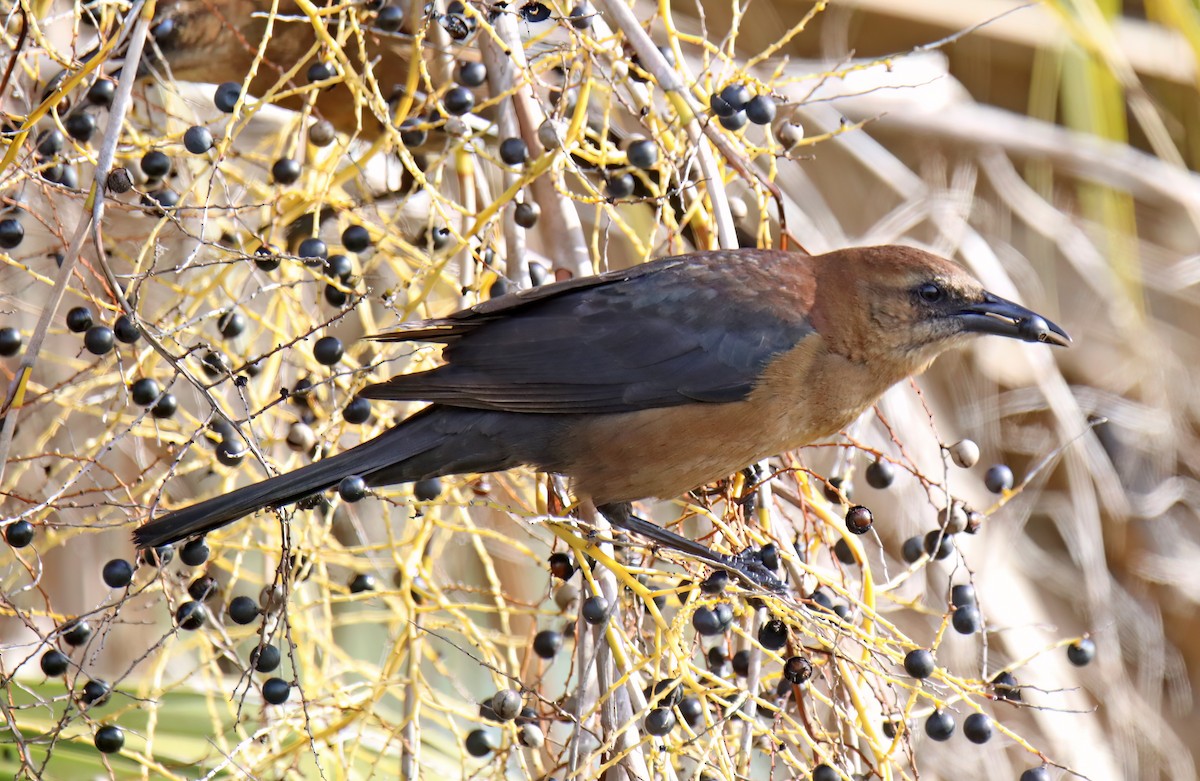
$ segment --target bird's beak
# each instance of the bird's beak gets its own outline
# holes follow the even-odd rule
[[[983,299],[958,310],[953,316],[966,332],[996,335],[1019,339],[1030,342],[1042,342],[1059,346],[1068,346],[1072,340],[1062,328],[1034,312],[1013,302],[1001,298],[985,291]]]

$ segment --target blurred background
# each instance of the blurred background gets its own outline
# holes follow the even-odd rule
[[[1024,778],[1159,779],[1194,779],[1200,720],[1192,689],[1200,680],[1200,376],[1200,7],[1192,0],[1137,3],[843,0],[827,3],[351,3],[182,0],[152,3],[3,0],[0,320],[5,409],[0,507],[8,546],[0,547],[0,770],[21,778],[231,777],[796,778]],[[774,542],[793,588],[786,597],[700,594],[701,564],[633,545],[614,551],[563,515],[555,481],[524,471],[391,489],[352,505],[335,496],[293,514],[287,530],[268,512],[211,536],[203,563],[136,561],[128,533],[146,518],[358,443],[412,409],[349,409],[363,384],[437,364],[434,348],[358,340],[405,319],[438,315],[517,288],[721,244],[826,250],[885,242],[919,245],[963,263],[991,290],[1054,318],[1076,341],[1067,351],[990,339],[940,359],[924,377],[894,389],[843,438],[765,464],[781,474],[761,491],[745,476],[643,511],[725,551]],[[673,679],[703,715],[662,735],[647,734],[645,687]],[[950,495],[978,513],[945,560],[905,553],[905,543],[934,529]],[[694,612],[724,601],[735,623],[718,641],[693,632]],[[952,625],[951,587],[972,585],[981,624],[964,633]],[[935,649],[936,681],[916,687],[900,664],[912,647]],[[493,693],[512,687],[531,711],[521,723],[488,719]],[[787,621],[793,644],[777,654],[756,639],[766,611]],[[848,538],[841,497],[873,508],[873,533]],[[602,593],[615,610],[603,631],[578,618],[580,601]],[[597,566],[564,582],[546,564],[552,551]],[[780,663],[794,654],[812,661],[813,679],[790,688]],[[993,735],[978,746],[963,733],[967,715],[986,713]],[[1011,468],[1015,490],[992,493],[983,476],[993,464]],[[932,713],[951,713],[958,729],[944,742],[927,734]],[[894,465],[895,483],[880,489],[865,471],[877,458]],[[765,100],[719,117],[712,95]],[[106,194],[98,224],[89,222],[97,163]],[[334,336],[345,354],[328,363],[314,346]],[[279,668],[253,669],[268,644],[282,653]],[[817,592],[839,610],[836,621],[814,607]],[[235,596],[262,611],[236,621]],[[994,679],[1013,675],[1021,702]],[[145,39],[140,68],[126,61]]]

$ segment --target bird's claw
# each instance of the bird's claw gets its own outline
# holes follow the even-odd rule
[[[757,551],[751,548],[736,554],[721,556],[722,562],[728,570],[742,579],[746,584],[775,592],[783,592],[786,588],[785,583],[779,579],[777,575],[765,566],[760,559]]]

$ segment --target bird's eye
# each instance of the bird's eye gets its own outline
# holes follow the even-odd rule
[[[528,23],[537,23],[545,21],[550,18],[551,10],[547,5],[539,2],[528,3],[522,7],[520,13],[523,19]]]
[[[916,290],[918,296],[923,302],[932,304],[942,301],[945,297],[945,291],[939,284],[928,282],[918,286]]]

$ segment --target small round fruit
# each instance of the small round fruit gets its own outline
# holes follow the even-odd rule
[[[940,527],[949,535],[960,533],[966,530],[968,521],[966,510],[960,502],[953,502],[948,509],[944,508],[939,512],[938,521]]]
[[[377,590],[378,586],[376,578],[372,575],[368,573],[358,573],[352,579],[348,587],[351,594],[365,593]]]
[[[969,468],[973,466],[978,462],[980,455],[980,450],[978,445],[971,439],[963,439],[950,446],[949,451],[953,462],[958,466],[962,468]]]
[[[713,636],[719,634],[723,631],[720,620],[714,611],[708,608],[702,607],[696,610],[692,617],[692,624],[697,633],[703,636]]]
[[[399,128],[401,141],[404,146],[409,149],[413,149],[422,146],[426,141],[428,137],[428,132],[420,127],[422,121],[411,117],[402,122]]]
[[[924,726],[926,734],[932,739],[936,741],[943,742],[949,740],[955,729],[955,723],[951,714],[947,712],[939,710],[935,710],[927,719]]]
[[[344,354],[344,349],[340,339],[333,336],[326,336],[319,339],[314,346],[314,358],[322,365],[330,366],[335,364],[340,361]]]
[[[813,667],[810,661],[806,658],[802,656],[794,656],[787,659],[784,665],[783,671],[783,675],[786,680],[792,684],[799,685],[805,683],[812,677],[813,671]]]
[[[306,71],[306,78],[309,83],[321,82],[335,77],[338,74],[331,64],[322,61],[318,61],[310,65]]]
[[[665,708],[655,708],[650,711],[645,720],[644,724],[646,732],[651,735],[657,737],[661,737],[667,735],[676,725],[676,718],[671,709]]]
[[[56,649],[50,649],[40,657],[40,666],[43,673],[47,676],[54,677],[62,675],[69,669],[69,657]]]
[[[393,33],[399,31],[403,24],[404,14],[403,9],[398,6],[388,5],[384,5],[377,13],[375,24],[376,28],[384,32]]]
[[[923,539],[923,549],[933,560],[944,560],[953,554],[954,550],[953,536],[939,529],[928,532]]]
[[[570,579],[576,571],[575,565],[573,559],[569,553],[561,552],[556,552],[551,554],[548,560],[549,567],[551,574],[563,581]]]
[[[113,725],[106,725],[99,728],[95,734],[94,739],[94,744],[97,750],[102,753],[109,754],[119,752],[124,745],[125,739],[123,731],[120,727]]]
[[[482,62],[469,61],[460,63],[456,71],[456,79],[458,83],[468,87],[479,87],[483,85],[487,78],[487,68]]]
[[[726,603],[721,603],[715,606],[714,611],[720,624],[722,631],[727,630],[732,624],[734,617],[733,611],[730,605]]]
[[[342,232],[342,244],[348,251],[360,253],[372,246],[371,236],[368,230],[364,227],[360,225],[350,225]]]
[[[6,218],[0,221],[0,248],[7,249],[12,249],[20,245],[23,240],[25,234],[24,229],[20,221],[14,218]]]
[[[453,116],[461,116],[469,113],[474,106],[475,99],[473,94],[468,88],[461,86],[455,86],[448,90],[443,99],[443,105],[447,113]]]
[[[597,626],[601,625],[608,620],[610,609],[609,601],[603,596],[597,595],[584,600],[581,609],[581,614],[585,622],[590,625]]]
[[[83,112],[73,114],[66,119],[64,126],[68,134],[74,139],[83,143],[87,143],[95,132],[97,125],[95,116],[90,113]]]
[[[361,424],[366,422],[370,419],[371,413],[371,407],[370,400],[362,397],[355,397],[343,410],[343,417],[346,422],[350,424]]]
[[[205,617],[202,605],[196,601],[189,601],[180,605],[176,612],[175,617],[176,623],[181,629],[192,631],[199,629],[204,623]]]
[[[416,482],[413,486],[413,495],[416,500],[426,502],[435,500],[441,495],[443,488],[440,478],[427,478]]]
[[[218,462],[226,466],[235,467],[241,464],[249,451],[248,447],[239,439],[233,440],[224,440],[216,447],[216,455]]]
[[[264,673],[268,673],[273,671],[279,667],[282,657],[280,649],[273,645],[265,645],[253,649],[250,654],[249,659],[250,663],[257,672]]]
[[[759,125],[769,125],[775,118],[777,109],[775,101],[769,95],[757,95],[746,104],[744,110],[749,121]]]
[[[241,313],[234,311],[227,311],[220,316],[217,321],[217,326],[220,333],[224,338],[231,339],[241,335],[244,331],[246,327],[246,319]]]
[[[820,764],[814,768],[811,777],[813,781],[841,781],[842,777],[834,768],[826,764]]]
[[[297,252],[298,256],[304,260],[307,265],[322,265],[319,261],[324,261],[328,255],[328,248],[325,242],[318,238],[310,237],[303,240],[300,244]]]
[[[299,178],[302,172],[301,166],[299,162],[290,158],[280,158],[273,163],[271,171],[272,177],[275,183],[283,185],[289,185],[295,183]]]
[[[520,713],[522,705],[522,699],[520,693],[512,689],[504,689],[495,693],[490,700],[492,712],[502,721],[509,721],[515,719]]]
[[[102,581],[111,588],[125,588],[131,583],[134,572],[134,567],[130,562],[124,559],[114,559],[107,562],[102,569]]]
[[[207,575],[202,575],[189,584],[188,589],[189,596],[194,600],[202,602],[216,596],[219,592],[219,585],[215,578]]]
[[[158,568],[170,563],[174,559],[175,551],[172,545],[159,546],[159,547],[141,550],[138,554],[138,561],[151,567]]]
[[[721,99],[731,107],[734,112],[744,109],[751,99],[750,93],[747,87],[742,84],[735,83],[725,86],[719,94]]]
[[[5,327],[0,329],[0,357],[8,357],[16,355],[21,349],[23,341],[20,331],[14,327]]]
[[[191,126],[185,131],[183,139],[185,148],[190,154],[198,155],[206,153],[213,147],[214,143],[213,135],[206,127],[200,126]]]
[[[273,677],[265,681],[262,686],[263,698],[268,704],[277,705],[284,703],[288,699],[290,692],[290,685],[287,681],[277,677]]]
[[[845,519],[846,528],[853,534],[860,535],[864,534],[871,530],[873,523],[873,515],[869,509],[861,505],[855,505],[848,510]]]
[[[330,255],[326,260],[325,269],[325,276],[342,281],[348,280],[351,276],[353,272],[353,263],[347,255],[338,253]]]
[[[924,553],[924,548],[923,539],[919,536],[915,536],[906,539],[902,545],[901,556],[906,563],[912,564],[918,561]]]
[[[685,723],[690,727],[695,727],[703,722],[704,709],[702,704],[698,698],[689,696],[682,698],[676,707],[679,713],[684,719]]]
[[[606,181],[605,188],[605,194],[608,199],[617,200],[630,197],[633,193],[635,188],[635,180],[631,173],[621,173],[609,177]]]
[[[92,630],[89,623],[86,619],[77,619],[64,625],[62,629],[62,639],[68,645],[74,647],[78,647],[86,643],[92,634]]]
[[[849,543],[843,538],[839,538],[835,543],[833,547],[833,553],[835,557],[839,562],[848,566],[853,566],[859,563]]]
[[[117,340],[127,344],[132,344],[137,342],[141,337],[141,333],[130,318],[126,315],[121,315],[114,321],[113,328],[113,332]]]
[[[161,389],[158,382],[152,378],[143,378],[134,382],[130,387],[130,392],[132,400],[137,404],[141,406],[147,406],[155,402],[161,392]]]
[[[183,564],[192,567],[200,566],[209,558],[210,551],[203,537],[199,537],[191,540],[184,544],[180,550],[180,559]]]
[[[934,657],[928,649],[914,649],[906,654],[904,661],[905,671],[912,677],[919,680],[927,678],[933,674],[936,668]]]
[[[976,599],[974,587],[970,584],[960,584],[952,587],[951,594],[951,604],[957,607],[972,606],[976,605]]]
[[[164,153],[158,150],[152,150],[144,155],[141,159],[140,164],[141,169],[146,176],[150,178],[164,178],[169,175],[172,167],[170,158]]]
[[[1080,667],[1088,665],[1095,658],[1096,648],[1095,643],[1090,638],[1084,637],[1067,646],[1067,656],[1069,661],[1075,666]]]
[[[1050,781],[1050,775],[1048,770],[1043,766],[1033,768],[1029,768],[1022,773],[1019,781]]]
[[[656,143],[649,139],[639,139],[630,143],[626,150],[629,164],[643,170],[652,168],[658,162],[658,148]]]
[[[729,576],[727,572],[723,570],[713,570],[700,584],[701,591],[706,594],[713,595],[721,594],[727,586],[729,581]]]
[[[464,741],[464,747],[469,755],[478,758],[485,757],[492,753],[497,747],[495,741],[490,732],[484,729],[475,729],[468,733]]]
[[[348,294],[331,283],[324,287],[323,295],[327,303],[334,307],[341,307],[345,305],[349,299]]]
[[[230,81],[218,86],[214,94],[214,104],[218,110],[224,113],[232,113],[241,95],[242,84],[238,82]]]
[[[171,393],[168,392],[161,395],[158,400],[151,409],[151,413],[155,418],[164,419],[172,417],[178,408],[178,403],[176,397]]]
[[[727,117],[721,117],[717,120],[725,129],[733,131],[739,130],[746,126],[748,119],[745,111],[738,111]]]
[[[12,548],[20,549],[28,546],[33,540],[35,530],[33,525],[27,521],[23,520],[19,520],[7,525],[4,530],[5,540]]]
[[[563,644],[563,635],[559,632],[552,630],[544,630],[537,633],[534,638],[533,645],[534,652],[540,657],[544,659],[553,659],[561,649]]]
[[[992,735],[992,728],[990,719],[984,713],[972,713],[965,718],[963,725],[963,735],[971,742],[977,744],[983,744],[988,742]]]
[[[1012,471],[1008,466],[1002,464],[998,464],[990,467],[985,474],[984,481],[988,490],[996,494],[1001,494],[1012,489],[1014,484],[1014,477]]]
[[[966,635],[973,634],[979,631],[981,627],[981,617],[979,611],[975,606],[968,605],[955,608],[952,618],[952,624],[955,630],[960,634]]]
[[[79,306],[69,310],[66,317],[66,323],[68,330],[74,333],[83,333],[90,329],[93,325],[93,316],[91,311],[87,307]]]
[[[106,681],[98,679],[91,679],[86,682],[81,693],[79,698],[85,705],[97,707],[106,704],[111,695],[111,687]]]
[[[501,161],[510,166],[515,166],[523,164],[528,160],[528,148],[523,139],[516,137],[512,137],[503,140],[499,147],[499,154]]]
[[[757,555],[763,566],[772,571],[778,571],[780,564],[778,550],[774,543],[767,543],[758,550]]]
[[[533,228],[536,224],[540,216],[540,207],[537,203],[531,202],[521,202],[516,205],[514,211],[514,222],[520,227],[527,229]]]
[[[993,690],[998,698],[1009,701],[1016,702],[1020,702],[1022,698],[1020,687],[1014,675],[1010,672],[1005,671],[997,674],[992,680]]]
[[[891,486],[895,478],[895,470],[890,462],[882,460],[876,460],[869,465],[866,470],[866,482],[873,488],[881,490],[886,489]]]
[[[260,609],[256,602],[249,596],[237,596],[230,603],[228,611],[228,615],[233,622],[240,625],[247,625],[255,621],[260,614]]]
[[[781,619],[770,619],[761,626],[758,632],[758,641],[766,650],[775,651],[785,648],[788,638],[788,627]]]
[[[111,351],[115,344],[115,336],[113,330],[107,326],[100,325],[89,328],[86,332],[84,338],[84,346],[91,353],[95,355],[103,355]]]

